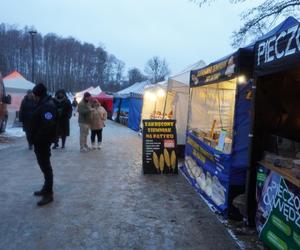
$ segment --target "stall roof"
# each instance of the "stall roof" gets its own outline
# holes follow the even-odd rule
[[[234,75],[240,74],[249,75],[249,71],[252,71],[253,64],[254,50],[254,46],[259,42],[264,40],[269,37],[273,37],[274,35],[279,33],[299,23],[296,19],[292,17],[288,17],[287,19],[278,25],[270,31],[256,40],[256,41],[244,47],[239,49],[233,53],[222,58],[210,64],[206,67],[197,69],[191,72],[190,81],[190,86],[194,87],[214,83],[225,80],[230,79]]]
[[[15,71],[14,71],[11,73],[3,78],[4,85],[7,89],[11,89],[22,90],[26,91],[33,88],[35,85],[35,84],[25,79],[19,72]]]
[[[189,93],[190,73],[193,70],[202,68],[206,65],[204,61],[202,60],[199,61],[187,67],[179,73],[170,77],[168,80],[168,91],[173,92],[179,92],[188,94]]]
[[[300,28],[299,21],[293,17],[289,17],[270,32],[266,34],[263,38],[258,40],[255,45],[255,75],[258,76],[270,74],[286,70],[286,69],[295,67],[299,66],[300,62],[300,47],[299,40]]]
[[[113,100],[113,96],[109,95],[104,92],[101,92],[101,93],[94,97],[99,98],[105,100]]]
[[[148,85],[149,85],[149,83],[148,81],[144,81],[142,82],[138,82],[134,84],[129,87],[122,90],[116,93],[116,96],[122,97],[133,96],[131,95],[138,96],[142,96],[144,92],[144,88]]]

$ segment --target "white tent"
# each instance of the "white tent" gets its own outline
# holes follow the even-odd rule
[[[27,90],[32,90],[35,85],[35,84],[25,79],[19,72],[15,71],[12,72],[12,73],[3,78],[4,85],[6,89],[7,94],[11,95],[12,99],[12,103],[9,106],[10,109],[19,110],[22,100],[26,94]]]
[[[186,140],[186,133],[188,116],[189,96],[189,90],[190,74],[191,70],[200,68],[205,66],[205,62],[201,60],[194,64],[189,66],[178,74],[171,76],[168,80],[167,89],[166,102],[166,107],[169,107],[172,102],[173,108],[173,117],[176,121],[177,137],[177,144],[184,145]]]
[[[144,94],[144,90],[147,85],[149,85],[149,83],[148,81],[144,81],[142,82],[138,82],[125,89],[121,90],[116,93],[117,96],[124,96],[132,94],[138,95],[142,95]]]
[[[144,95],[144,99],[142,111],[142,119],[163,118],[163,114],[165,118],[172,109],[172,107],[170,108],[165,108],[165,104],[167,89],[167,81],[163,81],[155,84],[146,85]]]
[[[76,93],[75,96],[77,102],[79,103],[82,99],[85,92],[89,92],[92,96],[96,96],[99,95],[102,91],[100,87],[98,85],[96,88],[91,86],[92,87],[90,87],[86,89]]]

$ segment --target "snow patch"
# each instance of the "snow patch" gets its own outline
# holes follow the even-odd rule
[[[11,128],[7,128],[5,132],[2,134],[1,135],[1,136],[6,137],[23,137],[25,134],[22,128],[18,127],[13,127]]]

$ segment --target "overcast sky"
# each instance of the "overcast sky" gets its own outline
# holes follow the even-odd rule
[[[259,0],[250,0],[238,5],[229,4],[227,0],[219,0],[209,6],[202,8],[188,0],[8,0],[0,0],[1,5],[1,16],[0,21],[9,24],[16,24],[20,29],[26,25],[35,27],[37,31],[46,34],[52,32],[64,37],[72,36],[81,41],[104,46],[106,50],[125,62],[127,67],[137,67],[143,70],[147,60],[155,55],[166,59],[173,74],[201,59],[209,63],[232,52],[230,37],[233,31],[240,26],[240,16],[241,11],[263,1]]]

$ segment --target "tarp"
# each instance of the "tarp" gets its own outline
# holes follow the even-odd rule
[[[143,98],[144,88],[150,83],[147,81],[143,81],[145,82],[140,82],[136,83],[129,87],[118,92],[114,95],[114,99],[113,103],[114,103],[113,109],[114,111],[113,118],[116,119],[121,116],[125,115],[125,118],[127,115],[128,123],[128,127],[136,131],[138,131],[140,125],[142,108]]]
[[[148,81],[144,81],[142,82],[138,82],[134,84],[129,87],[119,91],[116,94],[116,96],[122,96],[124,97],[132,95],[143,97],[141,96],[143,95],[145,86],[149,85],[149,83]]]
[[[108,113],[109,118],[111,118],[111,116],[113,112],[113,96],[108,95],[104,92],[101,92],[101,93],[93,97],[97,99],[106,110]]]
[[[12,72],[12,73],[3,78],[4,85],[6,89],[7,94],[11,95],[12,99],[11,105],[8,105],[9,109],[18,110],[19,110],[22,100],[26,94],[27,90],[32,90],[35,85],[35,84],[25,79],[19,72],[15,71]]]
[[[263,38],[256,42],[255,47],[255,72],[256,76],[260,76],[274,73],[299,66],[300,62],[300,27],[299,23],[294,17],[289,17],[272,31],[274,32],[266,34]]]
[[[141,118],[142,107],[143,103],[143,100],[144,99],[131,97],[130,99],[129,97],[129,109],[130,111],[128,115],[128,127],[132,129],[132,130],[139,131]]]

